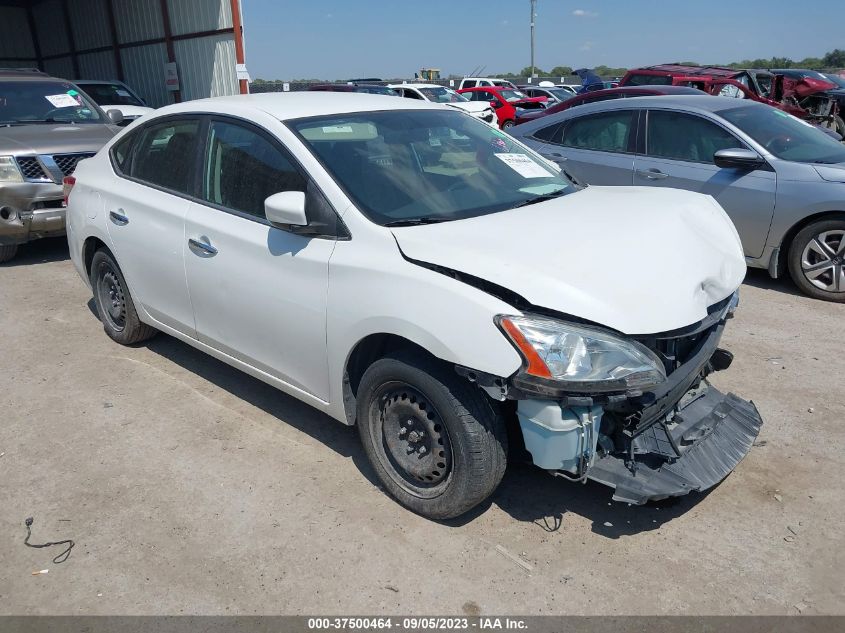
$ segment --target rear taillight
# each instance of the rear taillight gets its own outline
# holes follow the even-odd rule
[[[65,176],[62,181],[63,187],[63,203],[66,208],[68,202],[69,196],[73,187],[76,183],[76,178],[73,176]]]

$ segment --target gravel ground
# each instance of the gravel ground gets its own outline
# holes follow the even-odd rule
[[[354,431],[271,388],[165,335],[133,349],[109,341],[91,310],[90,295],[70,263],[63,240],[48,240],[25,247],[18,259],[0,267],[0,562],[0,613],[5,614],[652,614],[845,614],[842,526],[845,522],[845,493],[842,486],[845,357],[841,337],[845,307],[802,297],[787,282],[775,282],[753,270],[742,290],[741,307],[723,342],[737,356],[733,366],[713,379],[718,387],[754,400],[766,421],[757,443],[735,472],[712,492],[668,504],[633,507],[610,502],[610,491],[597,484],[569,484],[530,467],[511,467],[491,501],[461,521],[433,523],[405,511],[379,490]],[[33,549],[23,546],[25,517],[35,517],[33,542],[73,538],[77,543],[66,563],[50,562],[61,548]]]

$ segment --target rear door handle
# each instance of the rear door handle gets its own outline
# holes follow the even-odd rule
[[[124,213],[123,209],[119,209],[115,211],[110,211],[109,216],[113,223],[119,226],[124,226],[129,223],[129,219]]]
[[[216,255],[219,251],[209,243],[198,240],[191,238],[189,240],[189,244],[192,249],[196,251],[200,251],[202,255],[212,256]]]
[[[669,175],[663,172],[658,169],[653,168],[646,170],[637,170],[637,175],[645,178],[651,180],[658,180],[667,178]]]

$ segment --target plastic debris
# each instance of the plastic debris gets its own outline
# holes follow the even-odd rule
[[[30,574],[33,575],[33,576],[47,574],[49,573],[49,569],[42,569],[44,570],[35,571]]]
[[[496,545],[495,549],[501,554],[528,572],[532,572],[533,568],[531,564],[506,550],[505,548],[500,545]]]

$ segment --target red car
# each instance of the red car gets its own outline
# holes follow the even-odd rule
[[[497,115],[499,127],[505,129],[512,127],[517,119],[524,111],[531,110],[543,111],[547,101],[547,97],[540,97],[530,98],[520,91],[515,89],[497,86],[484,86],[458,90],[457,92],[463,94],[472,101],[488,101],[494,108]]]
[[[570,108],[588,103],[613,99],[643,96],[666,95],[697,94],[702,95],[707,94],[695,88],[680,86],[669,86],[655,85],[653,86],[629,87],[621,87],[587,92],[579,94],[541,111],[530,111],[520,113],[516,120],[517,125],[549,114],[553,114]]]

